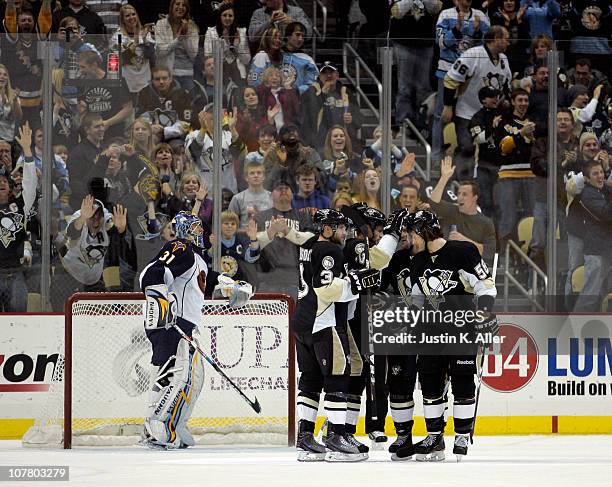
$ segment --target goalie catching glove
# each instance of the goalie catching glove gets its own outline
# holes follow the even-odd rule
[[[498,319],[496,315],[492,313],[486,313],[482,320],[474,322],[474,330],[476,333],[483,334],[489,333],[493,336],[497,336],[499,333],[499,323]]]
[[[375,269],[363,269],[361,270],[353,270],[349,271],[347,276],[349,280],[353,294],[358,294],[368,289],[376,288],[380,285],[381,281],[380,271]]]
[[[253,295],[253,290],[250,283],[243,281],[236,281],[224,273],[218,276],[218,283],[215,287],[213,293],[213,299],[218,299],[222,297],[228,298],[230,307],[235,308],[241,307],[245,305]]]
[[[168,292],[168,287],[164,284],[159,284],[145,287],[145,296],[146,300],[145,307],[145,325],[146,329],[163,328],[168,329],[172,327],[176,320],[177,314],[177,302],[176,295],[172,292]]]

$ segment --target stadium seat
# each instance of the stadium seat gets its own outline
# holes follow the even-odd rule
[[[584,286],[584,266],[580,266],[576,268],[572,274],[571,280],[572,284],[572,291],[575,293],[581,293]]]
[[[610,307],[610,303],[612,300],[612,293],[608,293],[604,298],[602,301],[601,310],[602,312],[606,313],[610,312],[609,305]]]
[[[518,235],[519,243],[523,252],[527,254],[529,249],[529,245],[531,241],[532,237],[533,225],[534,221],[534,217],[530,216],[531,217],[526,217],[520,220],[518,224]]]
[[[112,266],[106,267],[103,271],[103,280],[107,290],[115,290],[120,288],[120,279],[119,266]]]
[[[27,312],[29,313],[42,312],[42,302],[40,293],[28,293],[27,308]]]

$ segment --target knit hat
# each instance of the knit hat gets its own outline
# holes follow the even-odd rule
[[[571,105],[574,100],[579,96],[584,94],[588,94],[588,89],[584,85],[578,84],[576,84],[569,88],[567,98],[568,96],[568,105]]]
[[[582,133],[579,140],[579,147],[581,152],[583,148],[583,146],[587,141],[591,139],[595,140],[598,144],[599,146],[599,142],[596,135],[592,132],[591,132],[585,131],[587,132]]]

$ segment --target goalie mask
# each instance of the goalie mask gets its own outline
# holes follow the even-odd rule
[[[174,232],[177,238],[183,239],[201,248],[204,248],[203,228],[202,223],[199,217],[186,211],[182,211],[177,213],[172,222]]]
[[[415,213],[409,214],[406,219],[406,228],[408,232],[413,231],[423,238],[426,242],[434,240],[442,236],[442,230],[437,216],[433,212],[425,210],[420,210]]]

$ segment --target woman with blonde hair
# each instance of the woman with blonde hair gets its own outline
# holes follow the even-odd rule
[[[194,62],[198,54],[199,31],[197,26],[190,17],[190,9],[188,0],[171,0],[167,17],[159,20],[155,25],[156,53],[156,65],[167,67],[173,75],[173,79],[177,81],[184,90],[191,91],[194,86]]]
[[[10,80],[10,75],[8,69],[2,64],[0,64],[0,140],[14,141],[16,123],[21,119],[23,115],[19,99],[18,92],[13,89]]]
[[[119,11],[119,27],[112,37],[110,43],[111,50],[121,50],[122,74],[131,93],[136,94],[149,85],[151,78],[151,67],[155,61],[155,44],[152,34],[152,25],[142,25],[137,10],[131,5],[127,4],[122,6]],[[119,36],[121,36],[121,46],[119,46]]]
[[[350,193],[346,192],[339,192],[334,194],[331,204],[331,208],[336,210],[340,210],[344,206],[351,206],[354,202],[352,197]]]
[[[130,133],[130,143],[136,151],[144,155],[148,158],[151,158],[155,141],[154,138],[150,122],[143,118],[137,118],[132,125]]]
[[[369,206],[377,209],[382,210],[380,190],[381,184],[381,172],[379,168],[374,169],[367,169],[361,172],[354,180],[354,191],[353,202],[364,202]]]
[[[259,50],[252,60],[248,78],[250,86],[258,86],[262,83],[264,72],[271,66],[281,67],[283,60],[283,55],[281,50],[282,46],[282,35],[280,30],[275,27],[270,27],[264,33],[261,39]]]
[[[174,215],[180,211],[189,211],[201,219],[205,230],[205,236],[209,235],[212,227],[212,221],[213,201],[207,197],[208,192],[208,188],[197,173],[193,172],[184,172],[181,178],[177,188],[176,194],[170,193],[167,197],[167,210],[169,215]]]

